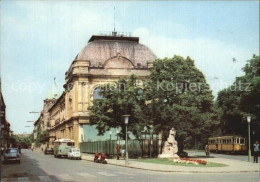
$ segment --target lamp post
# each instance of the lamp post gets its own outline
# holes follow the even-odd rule
[[[118,145],[118,140],[119,128],[117,126],[116,130],[117,136],[117,143]],[[119,144],[120,146],[120,142],[119,140]]]
[[[110,135],[109,148],[109,155],[111,151],[111,140],[112,132],[111,129],[109,133]]]
[[[123,115],[125,124],[126,126],[126,143],[125,144],[126,148],[126,152],[125,165],[128,165],[128,132],[127,134],[128,130],[127,132],[127,127],[129,119],[129,116],[131,115]]]
[[[251,148],[250,133],[250,128],[251,116],[249,116],[251,115],[247,116],[248,128],[248,162],[252,161],[251,160]]]
[[[152,151],[152,147],[153,141],[152,142],[153,136],[152,138],[153,132],[153,127],[154,126],[150,125],[150,159],[151,157],[152,153],[151,155]]]

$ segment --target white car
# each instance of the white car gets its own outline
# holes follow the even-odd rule
[[[81,156],[80,149],[75,148],[71,148],[68,153],[68,159],[74,159],[72,158],[76,159],[80,159],[81,161]]]

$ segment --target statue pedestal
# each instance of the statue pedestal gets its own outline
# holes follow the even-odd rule
[[[173,155],[171,154],[160,154],[159,153],[158,158],[173,158]]]
[[[158,158],[170,158],[174,160],[178,160],[180,159],[178,155],[177,156],[178,151],[178,147],[177,142],[175,139],[175,136],[176,132],[174,128],[172,128],[169,133],[169,137],[168,137],[166,142],[164,143],[164,147],[162,153],[163,154],[158,155]]]

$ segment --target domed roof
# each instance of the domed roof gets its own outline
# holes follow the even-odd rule
[[[156,58],[155,54],[147,47],[146,46],[139,43],[139,38],[137,37],[132,37],[104,36],[92,36],[87,45],[80,52],[77,56],[76,59],[81,60],[89,60],[90,62],[90,67],[97,67],[104,66],[105,61],[120,54],[120,56],[124,57],[131,61],[136,68],[136,66],[147,67],[147,62],[150,61],[154,61]]]

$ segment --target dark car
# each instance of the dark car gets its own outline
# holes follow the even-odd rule
[[[46,148],[44,152],[44,154],[54,154],[54,152],[53,148]]]
[[[17,148],[9,148],[5,150],[4,155],[4,161],[5,163],[9,161],[15,161],[19,163],[20,163],[20,158],[19,149]]]

